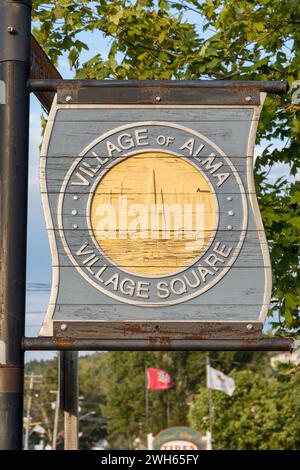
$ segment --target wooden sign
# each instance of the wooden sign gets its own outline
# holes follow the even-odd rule
[[[150,340],[195,339],[257,338],[261,333],[271,294],[271,272],[269,254],[256,198],[253,177],[253,150],[258,120],[265,95],[255,90],[235,89],[215,94],[199,91],[192,96],[189,89],[180,89],[178,104],[174,104],[175,94],[165,92],[166,99],[156,95],[151,105],[153,89],[148,97],[136,87],[136,105],[125,103],[123,88],[115,89],[115,95],[108,85],[95,95],[95,104],[89,104],[92,95],[75,89],[61,89],[53,104],[45,132],[41,155],[41,191],[52,253],[53,271],[52,292],[48,312],[40,334],[60,338],[146,338]],[[108,95],[112,104],[103,104]]]
[[[173,427],[162,431],[154,438],[153,445],[153,450],[161,450],[165,451],[170,450],[178,451],[185,450],[183,451],[194,450],[206,450],[206,445],[204,440],[200,433],[191,429],[187,427]]]

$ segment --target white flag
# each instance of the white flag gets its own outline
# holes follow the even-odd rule
[[[232,378],[217,370],[208,365],[207,366],[207,388],[210,388],[222,391],[227,394],[227,395],[232,396],[233,393],[235,388],[235,383],[233,379]]]

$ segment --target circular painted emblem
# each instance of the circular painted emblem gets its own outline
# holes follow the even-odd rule
[[[204,293],[224,277],[239,254],[245,235],[247,220],[247,206],[244,187],[236,169],[222,150],[200,133],[174,123],[152,122],[136,123],[116,128],[95,139],[71,164],[64,181],[59,201],[58,222],[63,245],[69,259],[86,281],[109,297],[127,303],[146,306],[174,305],[191,299]]]
[[[100,180],[93,194],[90,214],[92,231],[100,249],[116,265],[133,274],[145,276],[158,276],[174,274],[185,269],[197,261],[207,247],[216,229],[218,220],[217,202],[214,191],[203,173],[190,162],[181,157],[165,152],[153,151],[137,153],[113,166]],[[107,215],[111,216],[111,233],[108,229],[109,221]]]

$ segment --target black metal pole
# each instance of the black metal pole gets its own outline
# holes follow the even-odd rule
[[[29,106],[29,96],[26,86],[29,74],[30,56],[31,0],[0,0],[0,194],[0,449],[21,449],[23,432],[23,389],[24,353],[21,347],[21,341],[24,334],[25,312],[26,248],[27,214]]]

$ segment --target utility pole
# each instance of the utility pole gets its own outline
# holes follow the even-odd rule
[[[165,404],[167,405],[166,408],[167,423],[167,427],[169,427],[170,423],[170,405],[169,394],[169,390],[167,390],[166,399],[167,403]]]
[[[57,438],[58,427],[59,417],[59,404],[60,400],[59,395],[59,390],[52,391],[51,389],[50,393],[52,393],[56,394],[55,406],[54,417],[54,423],[52,441],[52,450],[56,450]]]
[[[64,412],[64,450],[78,450],[78,400],[79,394],[78,371],[78,352],[74,351],[61,351],[59,359],[59,377],[60,387],[61,407]]]
[[[212,450],[212,434],[213,418],[213,414],[212,395],[212,391],[210,387],[208,387],[208,377],[210,365],[210,361],[209,352],[206,358],[206,369],[207,381],[208,395],[209,415],[209,431],[207,434],[207,436],[209,440],[208,446],[208,450]]]
[[[148,433],[149,429],[149,401],[148,382],[148,369],[146,365],[145,370],[145,410],[146,426],[146,430]]]
[[[29,76],[30,54],[31,0],[0,0],[0,448],[9,450],[22,449],[23,425],[24,354],[21,348],[21,341],[24,335],[25,315],[26,262],[27,214],[28,170],[29,101],[29,95],[26,84]]]
[[[26,412],[25,431],[25,435],[24,450],[28,450],[29,444],[29,438],[30,422],[30,418],[32,402],[32,398],[34,386],[34,376],[33,373],[30,377],[29,388],[28,398]]]
[[[31,413],[33,394],[34,396],[34,386],[36,379],[38,379],[42,377],[41,375],[30,374],[29,376],[25,376],[25,377],[29,377],[29,387],[27,405],[26,409],[25,426],[25,435],[24,450],[28,450],[29,446],[29,441],[30,423]]]

